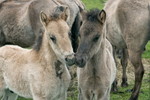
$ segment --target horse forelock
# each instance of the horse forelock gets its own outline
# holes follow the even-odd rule
[[[54,12],[51,16],[51,20],[56,20],[54,21],[61,19],[60,14],[61,13]]]
[[[62,14],[66,13],[64,12],[65,8],[63,6],[59,6],[58,8],[57,6],[55,10],[54,8],[54,10],[51,16],[50,15],[51,19],[52,20],[56,20],[54,21],[61,19],[62,19]]]
[[[86,13],[86,20],[89,21],[94,22],[98,22],[99,21],[98,16],[101,11],[102,10],[100,10],[96,8],[94,9],[92,9]]]

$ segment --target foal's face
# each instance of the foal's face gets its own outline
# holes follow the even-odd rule
[[[96,18],[93,16],[90,17],[90,16],[85,19],[83,19],[83,22],[80,29],[79,38],[79,45],[76,55],[75,53],[76,64],[80,67],[84,67],[87,61],[93,57],[98,51],[100,47],[102,39],[103,39],[103,27],[105,19],[105,18],[102,17],[106,17],[105,12],[103,11],[99,12],[97,16],[96,14]],[[86,15],[88,16],[87,13]],[[84,16],[82,17],[84,18]]]
[[[69,37],[69,34],[68,34],[70,30],[68,25],[67,24],[65,19],[67,19],[62,17],[61,16],[60,14],[60,18],[56,19],[53,19],[55,20],[49,18],[49,19],[45,19],[44,18],[47,15],[43,15],[43,19],[43,23],[46,29],[46,33],[47,37],[48,40],[50,45],[58,58],[61,62],[68,63],[66,64],[71,65],[75,63],[72,61],[74,57],[73,49],[72,48],[71,41]],[[46,21],[46,20],[47,20],[47,24]]]
[[[56,21],[51,21],[47,27],[47,37],[49,38],[49,42],[54,51],[58,57],[62,60],[66,59],[65,58],[67,59],[68,56],[73,56],[73,51],[71,43],[69,36],[69,31],[70,31],[68,26],[66,22],[63,20],[60,20]]]

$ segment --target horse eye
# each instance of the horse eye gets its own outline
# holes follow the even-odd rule
[[[93,40],[95,42],[97,42],[100,36],[98,35],[94,37]]]
[[[56,42],[56,37],[55,36],[51,36],[50,38],[55,44]]]

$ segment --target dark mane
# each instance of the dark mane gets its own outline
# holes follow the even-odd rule
[[[91,11],[87,11],[86,16],[86,20],[93,22],[95,22],[99,21],[98,16],[98,14],[102,11],[96,8],[94,9],[89,10]]]
[[[61,19],[62,12],[63,14],[65,9],[63,6],[58,6],[57,8],[56,6],[56,10],[55,8],[53,12],[51,15],[51,20],[56,20]]]
[[[35,51],[39,51],[41,47],[43,39],[44,29],[40,29],[39,35],[37,39],[35,41],[35,45],[34,43],[33,48]]]

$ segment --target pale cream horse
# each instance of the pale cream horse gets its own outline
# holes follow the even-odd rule
[[[72,59],[73,55],[73,50],[71,44],[71,42],[68,35],[69,29],[69,27],[66,22],[67,16],[66,9],[68,8],[60,6],[60,9],[56,9],[52,15],[53,16],[49,17],[44,13],[43,12],[40,14],[40,18],[42,23],[44,27],[42,28],[41,29],[40,35],[33,49],[24,49],[18,46],[13,46],[9,45],[1,47],[0,50],[0,90],[2,94],[5,93],[5,96],[1,99],[4,100],[16,100],[18,95],[28,98],[33,98],[33,100],[66,100],[67,92],[68,86],[69,88],[70,79],[70,75],[66,66],[67,61],[72,61],[67,59]],[[15,94],[11,95],[9,90],[13,91],[16,95],[15,97]]]
[[[77,52],[75,55],[75,61],[78,66],[82,68],[77,68],[78,83],[79,91],[79,100],[109,100],[110,96],[111,85],[113,82],[115,78],[116,72],[116,67],[112,51],[112,47],[110,43],[106,38],[106,34],[105,32],[106,30],[102,28],[106,25],[105,24],[106,14],[104,10],[101,11],[97,9],[92,10],[87,12],[82,11],[83,23],[80,29],[80,34],[79,39],[80,37],[79,48],[78,47]]]

